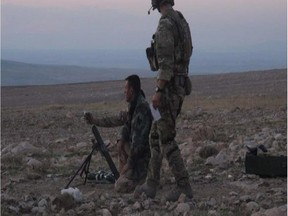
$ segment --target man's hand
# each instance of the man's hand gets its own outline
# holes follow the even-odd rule
[[[85,119],[87,124],[94,124],[94,119],[91,113],[89,112],[85,112],[84,115],[84,119]]]
[[[152,98],[152,102],[153,106],[155,109],[161,107],[161,99],[162,93],[160,92],[158,92],[154,94]]]

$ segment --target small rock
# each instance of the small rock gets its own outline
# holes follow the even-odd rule
[[[38,203],[38,207],[47,207],[48,205],[48,203],[46,199],[41,199]]]
[[[54,141],[54,142],[58,144],[63,144],[69,141],[69,138],[60,138]]]
[[[207,201],[207,205],[212,206],[210,207],[214,207],[217,203],[216,199],[215,198],[211,198],[209,199],[211,200]]]
[[[32,180],[36,180],[41,179],[42,176],[40,174],[32,172],[30,172],[26,173],[26,175],[27,179]]]
[[[138,201],[134,203],[133,208],[135,210],[140,210],[141,209],[141,205]]]
[[[69,216],[75,216],[78,214],[74,211],[76,210],[70,209],[66,212],[66,215]]]
[[[228,194],[231,196],[238,196],[238,193],[234,191],[233,191]]]
[[[120,207],[118,202],[116,200],[112,200],[110,203],[110,205],[109,209],[114,216],[117,212],[118,212]]]
[[[142,204],[144,209],[149,209],[151,205],[151,199],[150,198],[145,200],[144,201]]]
[[[244,202],[248,202],[247,203],[252,201],[252,200],[251,196],[247,195],[242,196],[240,197],[240,201]]]
[[[190,207],[189,204],[185,203],[179,203],[176,208],[175,211],[175,212],[178,216],[178,214],[183,214],[190,211]]]
[[[182,192],[178,199],[179,204],[180,203],[184,203],[186,199],[186,195],[183,193]]]
[[[11,150],[12,154],[17,155],[23,155],[27,154],[31,155],[32,154],[41,152],[41,149],[36,147],[29,143],[25,141],[26,142],[22,142]]]
[[[275,140],[282,140],[283,139],[283,135],[281,134],[276,134],[274,137]]]
[[[212,179],[212,174],[207,174],[205,177],[205,179]]]
[[[77,207],[77,213],[80,214],[84,214],[88,212],[93,211],[95,208],[95,203],[93,202],[88,202],[90,203],[86,203],[82,204],[78,209]]]
[[[246,207],[249,212],[253,212],[258,211],[260,207],[259,208],[259,204],[253,201],[252,201],[248,203],[247,202]]]
[[[70,209],[75,205],[75,201],[73,197],[70,195],[66,193],[65,193],[61,195],[56,197],[52,202],[52,205],[55,205],[56,210],[60,211],[63,207],[66,210]]]
[[[218,216],[219,215],[216,210],[209,210],[208,212],[208,216]]]
[[[105,216],[112,216],[111,212],[107,209],[103,209],[102,211],[102,215]]]
[[[43,171],[43,163],[36,159],[32,158],[30,158],[27,163],[27,167],[28,166],[32,169],[41,171],[42,169]]]
[[[200,149],[199,152],[200,157],[205,159],[212,156],[217,155],[219,151],[213,146],[209,145],[210,146],[205,146]]]
[[[258,193],[256,196],[256,201],[258,202],[264,199],[265,197],[263,193]]]
[[[11,210],[13,212],[17,213],[18,215],[19,211],[19,208],[18,207],[10,206],[8,207],[10,211]]]
[[[89,145],[85,142],[79,142],[81,143],[77,143],[76,146],[78,149],[84,148]]]
[[[121,215],[131,215],[132,213],[133,212],[131,207],[128,206],[124,208],[121,213],[123,214]]]

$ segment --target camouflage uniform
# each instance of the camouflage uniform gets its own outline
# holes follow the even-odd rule
[[[159,184],[160,176],[160,171],[163,155],[167,160],[172,172],[174,175],[178,186],[184,186],[189,185],[189,177],[187,172],[177,144],[175,140],[176,133],[175,124],[176,119],[181,110],[182,104],[185,96],[184,83],[184,78],[188,71],[187,72],[188,65],[181,63],[181,49],[177,45],[179,38],[175,24],[172,20],[174,16],[178,16],[177,12],[170,8],[168,13],[162,16],[159,22],[157,30],[155,34],[155,41],[157,57],[159,67],[157,79],[165,80],[169,82],[162,94],[161,103],[161,107],[158,108],[161,115],[161,119],[153,123],[150,134],[150,139],[151,159],[149,165],[149,169],[146,183],[154,187]]]
[[[143,96],[140,94],[129,104],[127,112],[120,112],[118,115],[110,117],[105,117],[96,121],[98,126],[106,127],[110,127],[123,125],[120,135],[120,142],[124,142],[124,148],[118,148],[120,171],[120,177],[115,184],[115,188],[118,192],[122,192],[124,193],[133,191],[136,185],[143,183],[147,175],[148,164],[150,157],[149,138],[149,134],[152,122],[152,117],[149,105]],[[121,172],[124,165],[127,165],[129,168],[125,173]]]

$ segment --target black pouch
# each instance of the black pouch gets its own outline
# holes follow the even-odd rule
[[[254,155],[250,153],[247,153],[245,159],[245,165],[246,173],[249,174],[255,174],[260,176],[261,177],[287,177],[287,156],[278,156],[258,155]]]
[[[187,96],[191,94],[192,90],[192,81],[191,81],[189,76],[188,75],[185,79],[185,85],[184,86],[185,92]]]
[[[151,42],[151,46],[146,49],[146,54],[150,67],[151,70],[154,71],[158,71],[159,68],[157,58],[155,47],[155,43],[154,40],[155,36],[154,34],[152,37],[153,40]]]

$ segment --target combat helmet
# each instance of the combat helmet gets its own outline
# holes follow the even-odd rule
[[[151,2],[153,10],[155,10],[157,8],[159,12],[160,4],[164,2],[170,3],[173,7],[174,5],[174,0],[151,0]]]

